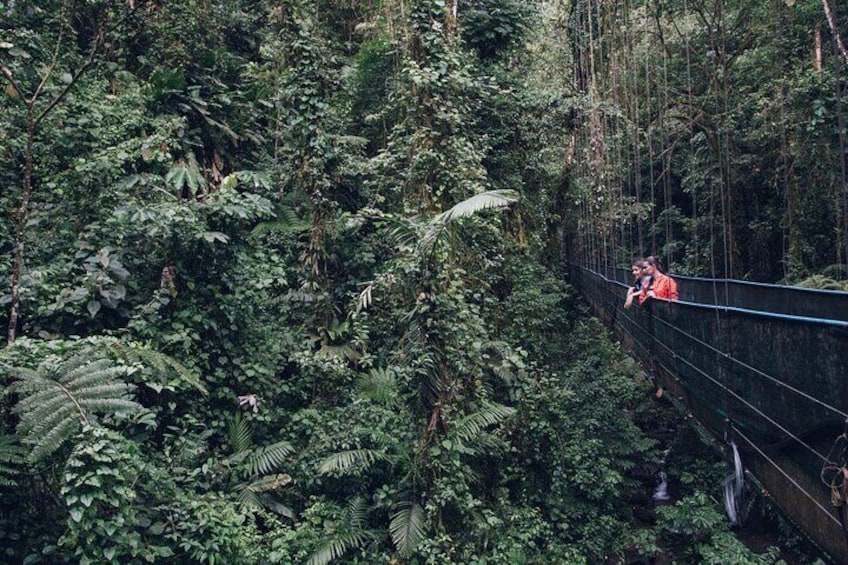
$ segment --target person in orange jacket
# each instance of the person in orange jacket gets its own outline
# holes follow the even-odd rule
[[[669,276],[662,273],[658,260],[654,256],[650,256],[645,259],[643,267],[643,274],[650,276],[652,283],[649,289],[643,285],[639,295],[639,304],[641,305],[650,297],[654,297],[669,300],[678,300],[677,282]]]

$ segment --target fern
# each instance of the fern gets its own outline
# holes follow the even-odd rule
[[[307,565],[325,565],[339,558],[350,549],[363,546],[378,538],[376,531],[362,529],[367,520],[367,510],[364,500],[357,496],[349,501],[344,517],[341,521],[340,531],[336,532],[335,536],[325,544],[308,559]]]
[[[420,541],[424,537],[425,517],[423,508],[416,502],[402,504],[400,509],[392,515],[390,522],[389,528],[392,539],[398,551],[402,557],[408,557]]]
[[[515,408],[494,404],[488,404],[478,411],[467,416],[456,423],[450,431],[449,437],[454,440],[460,450],[464,453],[471,455],[480,455],[504,451],[509,448],[502,439],[486,431],[489,426],[500,424],[515,413]]]
[[[222,461],[222,467],[229,470],[224,474],[225,479],[242,482],[230,483],[237,494],[239,502],[246,506],[267,508],[284,516],[293,517],[293,511],[278,501],[272,496],[275,492],[292,483],[291,475],[282,473],[270,474],[281,468],[287,456],[293,452],[293,447],[287,442],[280,442],[260,447],[253,446],[249,421],[237,413],[228,423],[228,437],[234,453]]]
[[[305,231],[310,228],[310,223],[297,215],[296,211],[288,207],[282,207],[276,211],[278,217],[277,221],[259,223],[251,232],[252,236],[257,237],[272,233],[296,233]]]
[[[248,421],[242,417],[240,412],[237,412],[234,417],[229,420],[228,425],[228,437],[230,445],[234,453],[238,454],[247,452],[252,445],[252,435],[250,426]]]
[[[447,225],[460,218],[471,216],[481,211],[492,209],[499,209],[504,208],[518,201],[519,197],[518,193],[512,190],[493,190],[475,195],[457,204],[450,209],[434,217],[429,221],[426,229],[420,241],[419,246],[425,248],[434,245],[444,231]]]
[[[248,479],[267,474],[278,470],[285,461],[285,458],[293,452],[293,447],[287,442],[283,441],[261,447],[253,447],[249,422],[238,413],[229,422],[228,430],[229,440],[234,453],[225,462],[236,469],[235,473],[240,477]]]
[[[282,515],[289,517],[293,517],[293,511],[289,508],[267,495],[292,484],[292,480],[291,476],[287,474],[276,474],[264,476],[250,482],[237,485],[236,488],[239,503],[245,506],[257,508],[269,508]]]
[[[11,371],[16,380],[8,390],[21,396],[14,410],[19,416],[18,434],[31,446],[30,459],[37,462],[47,458],[64,444],[79,430],[81,425],[89,423],[96,414],[130,413],[142,409],[141,405],[130,399],[134,388],[122,379],[127,373],[126,367],[116,365],[109,359],[81,353],[56,364],[44,362],[36,369],[12,368]]]
[[[364,546],[372,537],[366,532],[355,531],[337,534],[333,539],[329,541],[320,549],[309,558],[306,563],[308,565],[326,565],[342,556],[346,552],[350,549]]]
[[[0,486],[16,486],[15,476],[20,473],[19,467],[24,463],[26,455],[26,450],[16,442],[16,436],[0,435]]]
[[[203,394],[208,396],[208,390],[198,376],[172,357],[157,351],[133,344],[127,345],[120,343],[114,343],[112,350],[120,360],[129,363],[135,363],[151,369],[160,377],[174,374],[183,382],[195,388]]]
[[[287,442],[282,441],[252,450],[250,454],[245,461],[245,468],[248,476],[254,476],[269,473],[279,469],[284,462],[286,457],[293,452],[293,447]]]
[[[373,368],[365,376],[361,377],[358,384],[358,388],[364,396],[377,403],[387,405],[398,399],[399,395],[395,374],[392,370],[380,368]]]
[[[327,457],[318,465],[318,474],[338,473],[342,474],[349,473],[357,469],[368,469],[375,461],[388,459],[386,454],[381,451],[372,449],[357,449],[353,450],[347,450],[335,453]]]

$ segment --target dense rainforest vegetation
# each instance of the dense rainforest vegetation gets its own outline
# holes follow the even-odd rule
[[[565,280],[567,260],[626,265],[633,253],[657,253],[679,273],[845,288],[848,215],[844,92],[848,73],[848,4],[822,0],[99,0],[0,0],[0,189],[4,347],[0,352],[0,561],[11,563],[355,563],[418,564],[625,563],[634,558],[707,563],[775,563],[777,549],[756,553],[734,538],[711,491],[720,481],[722,464],[677,461],[680,499],[645,516],[635,510],[654,480],[645,467],[669,447],[652,435],[652,390],[636,364],[619,351]]]

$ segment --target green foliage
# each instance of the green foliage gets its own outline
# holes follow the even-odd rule
[[[721,241],[720,185],[740,196],[731,215],[751,274],[769,272],[784,259],[790,281],[814,271],[838,281],[845,276],[816,264],[833,250],[817,233],[833,222],[834,162],[814,159],[833,145],[833,71],[777,73],[771,61],[804,60],[816,14],[809,4],[784,13],[788,34],[774,32],[776,10],[733,2],[722,15],[758,41],[726,42],[672,1],[654,15],[652,6],[459,0],[456,23],[444,1],[384,2],[190,0],[180,3],[4,2],[0,59],[26,88],[35,87],[57,53],[44,95],[59,93],[86,56],[100,20],[114,22],[132,4],[138,11],[110,32],[102,52],[40,126],[33,148],[35,193],[26,230],[20,333],[24,336],[0,356],[20,376],[0,405],[0,545],[8,562],[349,563],[593,563],[621,561],[629,544],[656,558],[663,547],[681,560],[756,559],[739,547],[711,508],[676,509],[640,537],[629,504],[646,487],[638,473],[658,447],[637,428],[644,387],[637,366],[610,344],[601,323],[588,317],[556,270],[567,248],[574,249],[576,221],[601,219],[619,243],[638,227],[668,252],[686,252],[679,266],[700,273]],[[0,100],[0,176],[0,250],[12,250],[27,118],[18,94],[7,88]],[[702,454],[669,460],[669,472],[686,489],[708,482],[716,467]],[[646,202],[660,177],[672,194],[664,212]],[[697,55],[722,44],[735,59],[729,66]],[[716,161],[723,131],[735,131],[723,171]],[[790,172],[828,189],[806,193],[785,179]],[[659,93],[653,67],[667,64],[668,100]],[[595,62],[598,97],[589,91],[588,60]],[[779,207],[788,200],[796,207],[791,223]],[[738,88],[722,92],[719,71]],[[34,448],[25,461],[20,445]]]
[[[420,540],[424,538],[425,532],[425,518],[424,511],[421,506],[413,502],[399,507],[391,517],[389,528],[392,539],[400,555],[407,558],[413,551]]]
[[[137,509],[138,495],[134,486],[139,477],[147,471],[138,446],[117,433],[95,426],[85,426],[75,447],[65,464],[60,494],[67,508],[67,531],[58,542],[59,547],[65,549],[80,563],[141,563],[174,556],[174,550],[157,535],[163,532],[160,526],[148,523],[147,512]]]
[[[521,44],[530,31],[537,7],[532,3],[515,0],[502,0],[492,1],[466,0],[461,3],[460,17],[462,24],[462,36],[465,42],[475,49],[481,59],[490,60],[504,57],[510,48]]]
[[[822,275],[813,275],[796,283],[796,286],[807,288],[812,288],[848,292],[848,281],[838,281]]]
[[[282,441],[259,447],[253,445],[251,428],[248,420],[238,412],[229,420],[228,435],[233,454],[220,460],[217,469],[221,481],[230,483],[233,490],[238,493],[239,502],[259,508],[266,507],[285,516],[291,516],[291,510],[279,502],[277,494],[292,483],[292,478],[287,474],[280,473],[289,456],[293,451],[293,446],[287,442]]]
[[[218,493],[210,492],[200,496],[193,493],[178,491],[176,498],[168,503],[168,517],[170,521],[165,536],[174,546],[179,548],[184,559],[197,563],[212,565],[234,564],[243,565],[259,563],[261,554],[260,533],[251,514],[246,513]],[[165,525],[159,523],[157,530]]]
[[[16,380],[8,390],[22,397],[15,406],[15,412],[21,418],[17,431],[31,447],[30,459],[35,463],[43,461],[65,444],[82,426],[93,423],[95,414],[130,414],[141,409],[141,405],[130,399],[134,388],[123,380],[129,371],[123,366],[116,366],[112,360],[99,356],[81,354],[58,363],[44,362],[35,370],[18,367],[10,370]]]
[[[330,538],[319,550],[312,554],[306,562],[307,565],[325,565],[341,557],[352,549],[365,546],[375,538],[375,532],[362,529],[366,520],[366,507],[364,501],[357,497],[350,500],[346,509],[341,518],[335,525],[335,529]]]
[[[14,477],[21,472],[21,466],[24,464],[27,452],[23,446],[17,444],[16,436],[10,435],[0,435],[0,487],[14,487],[18,485]]]
[[[662,532],[679,543],[682,537],[687,542],[682,544],[686,549],[685,559],[699,562],[715,564],[730,563],[757,565],[765,565],[777,563],[778,549],[773,547],[763,554],[758,555],[744,545],[729,532],[726,519],[713,502],[703,493],[697,493],[693,496],[677,501],[674,505],[658,507],[659,525]]]

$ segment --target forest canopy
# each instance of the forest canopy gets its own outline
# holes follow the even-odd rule
[[[703,492],[641,528],[626,501],[645,488],[639,465],[658,456],[658,444],[640,428],[640,369],[614,346],[563,278],[568,261],[625,266],[634,255],[657,254],[677,273],[846,289],[848,274],[848,189],[845,93],[848,76],[848,4],[824,0],[275,0],[0,0],[0,252],[0,322],[7,338],[0,352],[0,544],[6,561],[28,563],[595,563],[631,554],[656,555],[670,540],[691,539],[685,558],[700,561],[733,554],[742,562],[773,562],[736,542]],[[692,525],[708,519],[713,533],[704,541]]]

